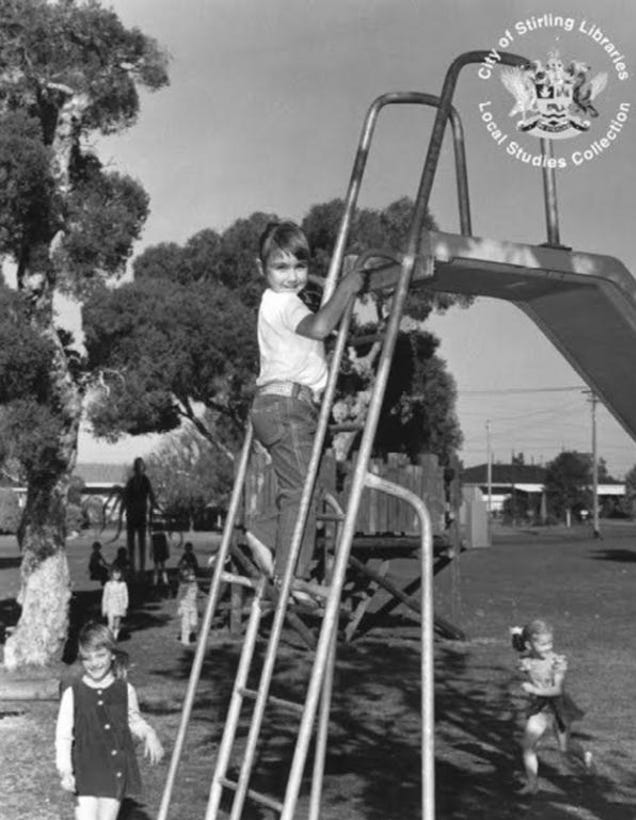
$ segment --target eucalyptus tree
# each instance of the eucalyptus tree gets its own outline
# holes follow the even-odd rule
[[[157,43],[137,29],[126,29],[116,15],[93,0],[0,0],[0,255],[15,266],[16,292],[2,304],[0,333],[14,334],[21,342],[4,350],[0,362],[0,428],[3,434],[3,457],[21,463],[27,483],[27,500],[19,535],[23,556],[18,600],[23,610],[16,630],[5,646],[5,665],[44,664],[58,655],[67,634],[70,585],[65,549],[64,510],[76,453],[83,399],[90,377],[81,355],[73,350],[71,336],[57,326],[53,302],[56,293],[65,293],[81,301],[97,286],[120,277],[148,213],[148,197],[138,182],[105,168],[92,147],[96,136],[116,133],[133,125],[139,110],[138,88],[158,89],[168,82],[167,59]],[[36,369],[21,382],[13,377],[19,356],[25,357],[30,350]]]
[[[209,228],[194,235],[182,246],[167,242],[146,249],[133,263],[134,281],[114,290],[94,293],[85,305],[84,320],[89,367],[106,373],[106,390],[96,392],[87,412],[95,434],[112,440],[123,434],[164,433],[181,427],[193,429],[210,443],[218,456],[231,463],[241,442],[258,362],[256,335],[256,312],[262,286],[254,272],[259,235],[272,216],[257,213],[236,221],[221,235]]]

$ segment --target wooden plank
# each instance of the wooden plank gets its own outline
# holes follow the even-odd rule
[[[376,593],[379,587],[378,578],[383,578],[388,571],[390,565],[390,561],[384,560],[377,571],[377,577],[372,579],[365,589],[359,602],[352,613],[351,618],[344,631],[346,642],[350,642]]]
[[[60,680],[55,678],[43,679],[11,679],[7,676],[3,676],[0,680],[0,700],[17,701],[30,701],[39,700],[58,701],[60,696]]]
[[[234,583],[230,585],[230,635],[237,636],[241,634],[242,628],[243,589],[241,585]],[[234,557],[231,561],[231,571],[238,574],[240,570]]]

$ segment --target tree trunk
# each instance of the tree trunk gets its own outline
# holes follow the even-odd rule
[[[17,600],[23,609],[17,627],[5,644],[4,666],[11,670],[28,665],[46,665],[60,657],[68,632],[71,585],[65,546],[65,517],[69,480],[76,463],[78,435],[82,409],[83,388],[73,379],[65,351],[54,325],[53,302],[58,276],[55,259],[62,237],[62,228],[59,224],[57,231],[45,240],[34,235],[18,261],[18,288],[30,298],[32,326],[52,344],[54,352],[48,382],[47,405],[55,433],[38,455],[37,462],[27,467],[27,502],[20,527],[19,540],[23,555],[21,570],[21,586]],[[82,114],[89,102],[88,95],[61,84],[38,79],[38,93],[33,101],[41,107],[44,142],[50,149],[51,160],[50,167],[59,198],[65,199],[70,191],[70,157],[79,137],[79,126]]]
[[[75,465],[77,449],[77,440],[81,415],[81,394],[70,378],[65,363],[58,359],[51,375],[52,386],[58,398],[62,424],[56,452],[46,466],[51,468],[46,476],[42,471],[28,476],[27,501],[19,533],[20,544],[23,554],[21,569],[21,586],[17,600],[22,609],[17,628],[5,644],[4,666],[11,670],[27,665],[43,666],[60,659],[68,631],[71,585],[65,546],[66,529],[65,524],[66,503],[70,476]]]
[[[17,600],[22,609],[16,629],[5,644],[4,666],[11,671],[26,665],[43,666],[60,659],[68,629],[69,602],[71,595],[70,577],[65,549],[65,511],[70,472],[74,464],[75,448],[68,436],[60,436],[58,456],[66,452],[67,460],[58,459],[58,475],[29,475],[28,481],[27,501],[19,532],[19,540],[23,555],[21,567],[21,584]]]
[[[57,481],[53,487],[40,489],[30,484],[24,516],[26,523],[21,534],[24,553],[21,568],[21,586],[17,599],[22,611],[17,627],[5,644],[4,664],[7,669],[14,670],[28,665],[43,666],[60,659],[68,629],[68,615],[71,592],[70,578],[67,559],[64,547],[64,481]]]

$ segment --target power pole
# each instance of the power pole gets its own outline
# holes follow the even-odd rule
[[[601,536],[599,525],[598,480],[598,463],[597,440],[596,413],[596,408],[598,399],[592,390],[588,392],[591,408],[591,434],[592,438],[591,442],[592,452],[592,506],[593,538],[600,538]]]
[[[487,486],[488,508],[488,515],[489,523],[492,516],[492,455],[490,431],[490,420],[486,420],[486,436],[487,458]]]

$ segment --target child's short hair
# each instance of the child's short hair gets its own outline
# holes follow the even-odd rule
[[[92,544],[92,549],[93,551],[97,550],[101,550],[102,546],[100,541],[94,541]]]
[[[269,258],[274,251],[282,251],[290,254],[301,260],[308,260],[311,254],[307,238],[303,230],[296,223],[289,221],[276,221],[268,224],[261,235],[259,242],[259,257],[262,264],[265,267]]]
[[[124,574],[122,566],[118,563],[114,563],[110,566],[109,573],[109,577],[112,579],[117,572],[123,579]]]
[[[81,629],[78,636],[78,650],[80,655],[101,649],[106,649],[113,654],[113,672],[117,678],[126,679],[129,662],[128,654],[118,648],[113,634],[106,625],[95,621],[89,621]]]
[[[187,541],[184,545],[184,551],[189,551],[193,550],[193,544],[191,541]]]
[[[553,635],[553,628],[547,621],[540,619],[535,619],[522,627],[512,627],[510,630],[512,645],[515,650],[519,652],[524,652],[528,643],[535,637],[539,635]]]

